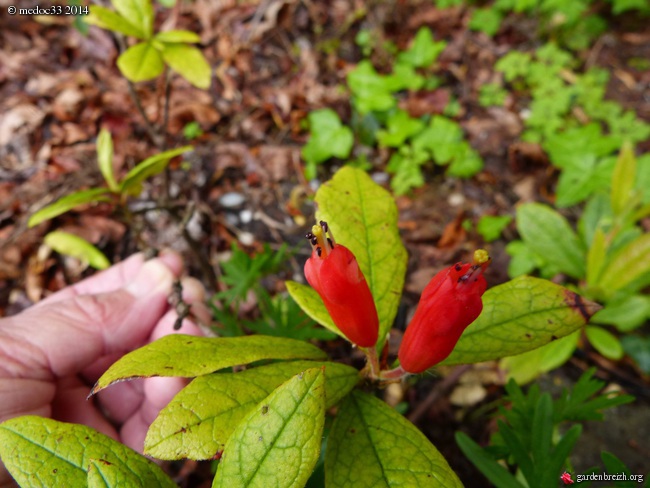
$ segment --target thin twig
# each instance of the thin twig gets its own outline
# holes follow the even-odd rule
[[[464,365],[454,368],[451,373],[447,376],[435,386],[424,400],[408,415],[408,419],[413,423],[417,423],[419,420],[442,395],[447,390],[457,383],[460,377],[472,367],[471,363],[470,365]]]

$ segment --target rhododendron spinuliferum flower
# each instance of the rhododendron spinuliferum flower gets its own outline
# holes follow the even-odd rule
[[[361,347],[373,347],[378,340],[378,317],[373,298],[365,278],[352,252],[341,244],[336,244],[326,222],[321,221],[319,225],[315,225],[307,236],[313,248],[311,257],[307,260],[304,270],[307,281],[320,295],[333,321],[351,342]]]
[[[424,290],[413,318],[406,330],[398,354],[402,369],[410,373],[420,373],[448,357],[464,330],[480,315],[483,306],[481,298],[487,287],[483,272],[490,262],[490,258],[485,250],[477,250],[474,255],[474,264],[458,263],[443,270],[434,277]]]

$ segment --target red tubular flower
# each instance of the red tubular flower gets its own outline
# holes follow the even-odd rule
[[[361,347],[373,347],[378,340],[378,316],[371,292],[356,259],[349,249],[335,242],[325,222],[321,221],[319,226],[313,226],[312,231],[306,235],[313,247],[312,256],[307,260],[304,270],[307,281],[318,292],[335,324],[351,342]]]
[[[398,354],[402,369],[410,373],[420,373],[448,357],[463,332],[480,314],[483,306],[481,297],[488,286],[482,273],[491,260],[485,250],[477,250],[474,255],[474,264],[458,263],[439,272],[431,281],[424,290],[413,318],[405,332]]]

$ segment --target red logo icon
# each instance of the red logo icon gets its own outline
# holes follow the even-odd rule
[[[573,479],[571,478],[571,474],[565,471],[561,476],[560,479],[562,480],[565,485],[572,484],[574,483]]]

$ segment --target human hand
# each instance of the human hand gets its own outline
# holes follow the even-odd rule
[[[145,262],[143,254],[137,254],[105,271],[56,293],[16,316],[0,319],[0,421],[23,415],[40,415],[62,421],[85,424],[141,452],[148,427],[160,411],[186,383],[182,378],[152,378],[119,383],[87,400],[91,387],[106,369],[122,355],[162,336],[172,333],[176,315],[166,302],[173,282],[183,270],[180,257],[173,253],[163,253],[157,258]],[[211,316],[203,303],[204,291],[199,282],[190,277],[182,280],[184,301],[192,306],[192,314],[203,322],[209,322]],[[200,328],[186,319],[178,333],[200,335]],[[0,487],[10,482],[11,478],[0,463]]]

